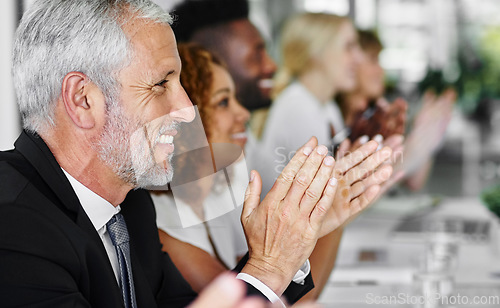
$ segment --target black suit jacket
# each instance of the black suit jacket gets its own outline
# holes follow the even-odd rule
[[[122,296],[107,255],[101,240],[81,205],[69,182],[49,149],[39,136],[23,132],[15,144],[16,150],[0,153],[0,306],[59,307],[123,307]],[[137,190],[130,192],[121,206],[129,230],[133,273],[138,307],[184,307],[197,296],[180,274],[166,253],[162,252],[156,227],[154,206],[147,191]],[[284,294],[290,301],[294,302],[313,287],[310,274],[304,286],[292,283]],[[261,294],[249,286],[249,294]],[[246,261],[242,261],[236,269],[241,269]]]

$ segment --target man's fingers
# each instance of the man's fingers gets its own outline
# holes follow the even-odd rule
[[[345,180],[349,185],[363,179],[368,175],[375,171],[378,166],[391,157],[393,151],[388,147],[384,147],[384,148],[376,152],[371,155],[360,164],[348,171],[345,175]]]
[[[350,149],[351,151],[355,151],[356,150],[361,146],[365,144],[369,141],[369,139],[368,135],[363,135],[354,141]],[[345,154],[341,157],[343,157],[347,154]]]
[[[330,178],[335,162],[332,156],[328,156],[323,159],[322,165],[304,194],[300,203],[300,210],[302,214],[309,216],[314,207],[322,195],[326,185]]]
[[[245,198],[242,213],[242,222],[247,218],[260,203],[260,196],[262,188],[262,181],[260,176],[258,172],[252,169],[250,176],[250,181],[245,192]]]
[[[401,134],[395,134],[390,136],[384,141],[384,145],[389,147],[394,150],[396,148],[403,144],[404,140],[404,136]]]
[[[350,213],[353,214],[358,213],[364,209],[377,197],[381,187],[379,185],[376,185],[369,187],[366,191],[356,198],[351,201],[350,206],[352,212]]]
[[[349,139],[347,137],[345,140],[341,142],[341,143],[338,147],[336,154],[336,158],[334,159],[338,160],[346,155],[347,153],[351,148],[351,143]]]
[[[334,171],[336,177],[340,176],[352,168],[357,165],[370,155],[375,152],[378,146],[378,143],[372,140],[363,145],[355,151],[337,161]]]
[[[282,200],[287,194],[298,172],[301,168],[304,163],[317,145],[317,139],[313,136],[305,145],[300,148],[285,167],[269,192],[267,196],[276,200]]]
[[[389,163],[394,164],[396,164],[401,157],[402,157],[404,150],[404,136],[399,134],[396,134],[389,137],[385,140],[384,145],[389,147],[391,148],[393,153],[391,159]]]
[[[370,187],[374,185],[380,185],[385,182],[391,177],[393,170],[392,166],[386,165],[380,168],[369,176],[363,180],[355,183],[351,186],[350,195],[350,199],[353,199],[359,196],[363,193]]]
[[[392,177],[387,181],[383,183],[377,197],[376,198],[380,197],[383,194],[388,191],[391,187],[404,178],[405,174],[406,173],[402,170],[398,170],[400,171],[395,171]]]
[[[318,171],[322,168],[328,168],[331,173],[332,168],[331,165],[327,166],[322,163],[324,159],[328,152],[326,146],[321,145],[316,147],[312,153],[309,156],[298,172],[285,198],[285,204],[297,204],[301,201],[302,197],[310,185],[315,177]],[[307,192],[312,195],[313,194],[318,194],[318,200],[323,188],[319,192],[314,190]]]
[[[324,218],[329,210],[333,205],[333,203],[338,185],[338,182],[336,178],[332,177],[328,181],[323,195],[312,211],[310,215],[310,222],[312,226],[317,226],[319,227],[322,223]]]

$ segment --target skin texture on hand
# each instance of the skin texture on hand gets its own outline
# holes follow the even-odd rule
[[[325,227],[333,223],[332,228],[344,221],[342,225],[319,239],[313,252],[309,258],[315,283],[315,288],[299,301],[303,301],[318,298],[327,281],[334,266],[342,234],[343,226],[376,200],[388,182],[387,177],[390,175],[393,159],[382,161],[390,154],[375,150],[380,146],[374,141],[368,142],[368,136],[357,140],[351,145],[350,141],[346,140],[341,144],[337,153],[337,164],[334,171],[338,173],[339,182],[335,200],[325,222]],[[387,141],[392,147],[399,147],[402,143],[402,136]],[[377,190],[376,186],[381,186],[374,198],[374,195]],[[351,196],[359,194],[354,200]],[[373,173],[380,170],[380,174]],[[355,167],[361,170],[355,171]],[[347,167],[348,171],[344,172]]]
[[[335,164],[333,157],[327,156],[327,148],[323,146],[317,146],[316,138],[311,138],[296,154],[285,168],[264,200],[260,203],[261,181],[258,172],[252,171],[251,181],[247,189],[243,211],[241,218],[249,248],[249,260],[242,271],[253,276],[261,281],[274,291],[279,297],[284,291],[297,271],[310,255],[320,235],[320,231],[326,214],[332,205],[336,189],[336,180],[330,178]]]
[[[389,179],[392,173],[392,168],[391,164],[383,164],[392,156],[392,151],[389,147],[385,147],[377,151],[378,143],[374,141],[369,141],[353,152],[343,157],[338,160],[334,169],[334,176],[338,181],[335,197],[332,205],[323,223],[320,234],[321,237],[328,234],[346,223],[369,205],[378,195],[381,188],[380,185]]]

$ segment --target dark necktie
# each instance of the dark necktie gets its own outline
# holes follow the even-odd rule
[[[111,218],[106,225],[109,234],[117,253],[120,273],[120,286],[122,290],[122,294],[126,308],[137,308],[133,279],[130,255],[129,237],[125,221],[122,215],[118,213]]]

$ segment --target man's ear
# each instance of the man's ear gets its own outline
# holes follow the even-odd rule
[[[92,83],[86,75],[80,72],[70,72],[63,79],[61,95],[66,112],[75,125],[83,129],[92,129],[96,124],[96,112],[98,108],[90,98],[89,93]]]

